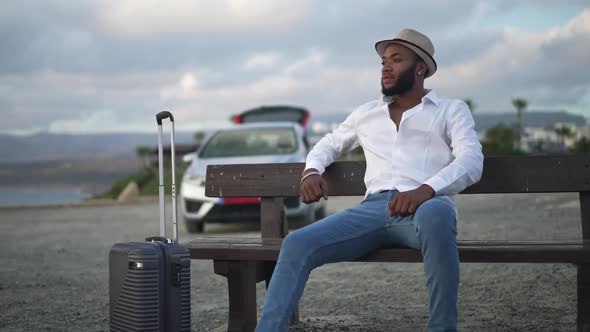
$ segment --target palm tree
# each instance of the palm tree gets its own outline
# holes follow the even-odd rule
[[[205,137],[205,132],[203,131],[198,131],[196,132],[195,132],[193,137],[194,139],[197,143],[201,143]]]
[[[555,128],[555,132],[558,137],[559,137],[561,146],[565,148],[565,139],[570,137],[574,134],[573,133],[570,127],[563,125],[562,126]]]
[[[522,116],[528,105],[528,103],[525,99],[517,97],[517,98],[512,99],[512,103],[514,107],[515,107],[517,112],[516,133],[516,144],[518,149],[520,149],[521,140],[522,132]]]

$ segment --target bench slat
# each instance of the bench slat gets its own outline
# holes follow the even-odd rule
[[[590,154],[586,155],[487,157],[484,162],[484,170],[481,181],[462,192],[466,194],[487,193],[569,192],[590,191]],[[299,182],[304,163],[286,163],[282,164],[265,164],[211,165],[207,168],[206,195],[212,197],[287,197],[298,196]],[[366,189],[364,183],[365,161],[337,162],[328,167],[324,175],[328,183],[330,196],[343,196],[364,195]]]
[[[468,240],[470,241],[458,241],[461,262],[549,263],[590,263],[590,241],[487,241]],[[193,259],[275,261],[278,257],[281,239],[235,238],[204,237],[193,240],[186,245]],[[356,261],[373,262],[422,262],[422,256],[418,250],[402,248],[379,249],[365,257],[357,259]]]

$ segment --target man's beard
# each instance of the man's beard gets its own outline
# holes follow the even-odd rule
[[[386,89],[383,84],[383,79],[381,79],[381,83],[382,89],[381,91],[384,96],[391,96],[400,95],[412,89],[415,82],[415,78],[414,74],[416,67],[417,63],[415,63],[405,71],[398,75],[398,78],[396,84]]]

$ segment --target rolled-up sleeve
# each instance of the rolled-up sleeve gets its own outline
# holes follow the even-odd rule
[[[475,129],[475,124],[471,113],[467,105],[461,101],[456,101],[446,118],[447,134],[451,141],[451,149],[454,160],[424,183],[428,185],[434,189],[436,195],[453,195],[459,193],[469,186],[479,181],[481,177],[483,169],[483,158],[482,147],[477,136]]]
[[[326,167],[333,163],[340,155],[353,149],[359,145],[357,133],[357,129],[356,116],[357,110],[355,110],[331,133],[324,136],[312,149],[307,156],[305,169],[313,168],[317,169],[320,173],[324,172]]]

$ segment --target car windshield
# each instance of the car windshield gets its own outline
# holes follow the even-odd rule
[[[232,157],[266,155],[289,154],[296,152],[298,147],[296,136],[293,128],[254,128],[252,129],[245,129],[221,131],[213,136],[200,152],[200,158]]]

